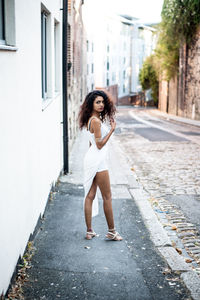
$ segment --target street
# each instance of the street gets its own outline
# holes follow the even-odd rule
[[[117,119],[117,125],[116,136],[119,143],[130,162],[130,166],[134,168],[137,175],[144,188],[156,199],[163,198],[173,204],[176,204],[181,210],[189,222],[194,224],[200,233],[200,140],[200,127],[167,120],[155,115],[154,110],[148,109],[142,109],[120,108]]]
[[[60,177],[58,184],[48,205],[44,217],[44,221],[41,225],[33,240],[36,251],[31,262],[32,267],[28,271],[28,280],[23,288],[26,300],[84,299],[155,300],[199,299],[199,283],[197,274],[191,281],[192,268],[198,274],[199,262],[199,221],[198,217],[200,208],[199,193],[199,144],[187,139],[188,132],[194,132],[198,143],[198,137],[199,128],[171,122],[155,115],[153,110],[148,110],[122,107],[118,109],[116,130],[110,146],[110,163],[109,167],[116,229],[123,237],[123,241],[119,242],[105,241],[107,227],[100,196],[100,214],[93,219],[93,228],[99,235],[91,241],[84,240],[85,228],[82,206],[84,192],[82,184],[82,160],[88,145],[83,132],[79,135],[74,146],[70,160],[71,171],[69,175]],[[185,284],[189,287],[194,284],[191,288],[192,298]],[[177,230],[172,230],[171,225],[175,226]],[[190,246],[194,240],[194,246]]]

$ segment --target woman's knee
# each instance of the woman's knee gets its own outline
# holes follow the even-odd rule
[[[112,196],[110,191],[109,193],[103,194],[102,197],[104,201],[109,202],[110,201],[111,203],[112,199]]]
[[[93,193],[89,193],[86,198],[91,202],[94,200],[95,196],[95,194]]]

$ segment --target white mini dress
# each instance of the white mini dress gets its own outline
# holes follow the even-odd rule
[[[108,166],[107,162],[108,158],[108,147],[107,143],[100,149],[97,148],[94,134],[89,131],[89,129],[87,130],[88,140],[91,144],[91,145],[85,155],[84,160],[84,188],[85,194],[83,204],[83,209],[84,207],[86,197],[88,194],[92,185],[94,178],[97,172],[102,172],[100,171],[108,170]],[[98,203],[97,192],[93,201],[92,210],[92,217],[98,215]],[[108,134],[109,130],[105,124],[101,122],[101,138],[105,137]],[[92,119],[92,117],[89,123],[88,128],[90,128],[90,123]]]

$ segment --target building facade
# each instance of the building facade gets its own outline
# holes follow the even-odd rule
[[[51,188],[55,183],[61,171],[63,163],[62,158],[62,80],[61,65],[62,51],[62,13],[60,0],[49,0],[39,1],[25,0],[19,1],[9,0],[1,1],[1,13],[0,20],[2,29],[0,40],[0,94],[1,108],[0,112],[1,158],[1,167],[0,172],[1,182],[0,221],[0,240],[1,244],[0,255],[0,294],[6,292],[12,275],[19,257],[23,255],[25,249],[31,233],[33,233],[39,217],[43,214]],[[27,10],[32,13],[25,13]]]
[[[78,115],[81,104],[86,95],[87,91],[87,64],[86,57],[87,47],[86,38],[83,25],[82,14],[83,0],[68,0],[68,70],[67,79],[68,101],[68,113],[69,135],[69,151],[71,151],[74,142],[78,132]]]
[[[1,104],[0,117],[1,153],[1,167],[0,171],[1,183],[0,222],[0,295],[5,294],[19,258],[23,256],[28,241],[38,221],[43,215],[51,191],[58,179],[59,175],[63,173],[63,119],[62,52],[63,0],[23,0],[19,1],[11,0],[0,0],[0,100]],[[77,118],[80,105],[86,93],[86,60],[84,56],[86,52],[86,43],[84,37],[81,12],[83,0],[68,1],[68,40],[67,89],[69,141],[69,152],[70,152],[78,130],[78,122]]]
[[[84,23],[88,44],[94,43],[94,51],[93,55],[89,52],[87,53],[88,75],[88,85],[92,90],[92,87],[101,88],[114,92],[114,96],[116,103],[123,104],[130,104],[131,95],[138,94],[142,89],[139,80],[139,72],[145,58],[152,53],[155,46],[154,28],[140,24],[136,18],[124,15],[113,15],[109,12],[99,11],[97,15],[94,11],[98,8],[94,7],[90,12],[90,16],[87,12],[92,4],[91,2],[85,6],[84,19]],[[89,66],[91,61],[94,67],[93,73]],[[116,98],[116,92],[118,96]]]

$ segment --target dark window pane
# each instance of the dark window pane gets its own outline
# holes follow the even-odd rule
[[[4,40],[5,39],[4,30],[4,0],[0,0],[0,40]]]
[[[45,14],[43,13],[42,12],[41,19],[41,51],[42,73],[42,98],[46,98],[47,88],[47,18]]]

